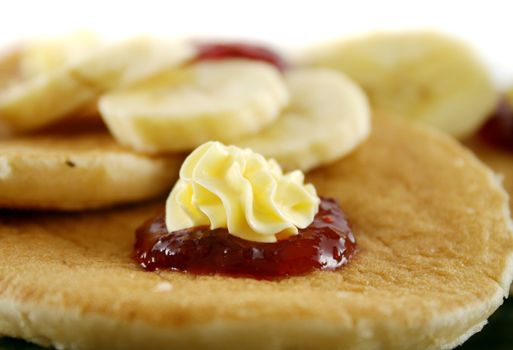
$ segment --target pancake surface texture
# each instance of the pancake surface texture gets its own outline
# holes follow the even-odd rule
[[[171,188],[176,177],[183,158],[179,156],[169,157],[153,157],[140,154],[119,146],[106,130],[98,127],[80,129],[79,125],[72,130],[58,130],[20,138],[0,140],[0,207],[31,209],[79,210],[111,206],[115,204],[137,201],[156,197],[165,193]]]
[[[277,281],[263,281],[215,276],[197,276],[174,272],[151,273],[143,271],[130,260],[135,228],[154,214],[161,203],[98,213],[57,215],[3,213],[0,222],[0,333],[62,348],[85,349],[368,349],[437,349],[454,347],[482,327],[486,319],[502,302],[511,282],[513,241],[506,195],[491,172],[469,152],[447,137],[405,124],[399,120],[375,119],[374,130],[369,140],[348,157],[309,175],[321,195],[338,198],[352,225],[359,245],[359,252],[348,265],[335,272],[319,272]]]

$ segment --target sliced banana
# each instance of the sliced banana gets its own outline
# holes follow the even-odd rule
[[[25,62],[35,61],[31,68],[29,76],[16,81],[0,91],[0,130],[4,133],[16,133],[38,129],[85,108],[97,99],[99,95],[107,90],[130,85],[162,70],[181,64],[191,58],[194,52],[193,46],[182,43],[173,43],[162,40],[146,38],[139,38],[114,45],[96,49],[84,55],[81,59],[73,58],[73,62],[63,63],[57,67],[53,66],[55,59],[46,57],[24,57],[24,52],[19,56],[18,68]],[[49,71],[43,71],[43,67],[47,67]],[[14,70],[13,75],[20,71]]]
[[[21,83],[42,74],[47,74],[59,68],[70,64],[79,60],[94,50],[101,46],[100,38],[93,34],[88,32],[79,32],[68,36],[52,38],[43,38],[18,44],[6,49],[0,53],[0,91],[5,90],[10,86]]]
[[[0,134],[11,134],[34,130],[46,126],[75,111],[83,109],[96,98],[97,92],[85,86],[64,70],[59,70],[46,75],[40,75],[26,82],[12,85],[8,90],[0,94]]]
[[[21,55],[19,61],[20,74],[22,79],[30,78],[42,74],[46,74],[62,66],[68,65],[78,61],[85,57],[95,50],[102,46],[103,43],[100,37],[90,32],[79,31],[62,37],[48,38],[43,38],[26,43],[20,47]]]
[[[368,95],[372,106],[381,112],[424,122],[437,127],[457,137],[464,137],[474,132],[481,124],[494,107],[498,97],[487,71],[473,51],[462,42],[436,33],[426,32],[401,32],[397,33],[380,33],[318,48],[301,59],[304,63],[337,69],[347,74],[365,89]]]
[[[116,45],[106,47],[85,58],[80,62],[69,69],[74,77],[88,85],[98,92],[103,93],[107,91],[129,87],[162,71],[180,66],[192,58],[196,52],[195,47],[190,43],[183,41],[170,41],[166,39],[151,37],[138,37],[120,43]]]
[[[366,96],[360,88],[342,74],[331,70],[323,69],[296,69],[285,74],[288,89],[291,95],[291,101],[289,107],[276,122],[259,134],[241,139],[234,143],[239,146],[250,148],[268,157],[276,159],[286,170],[299,169],[306,171],[318,166],[331,162],[348,153],[368,137],[370,130],[370,115],[368,102]]]
[[[248,60],[225,60],[221,61],[198,63],[153,79],[136,88],[109,93],[99,99],[99,109],[110,130],[119,142],[140,151],[151,152],[169,152],[189,150],[209,140],[230,142],[246,135],[256,133],[274,121],[288,102],[288,91],[281,75],[272,65]]]
[[[50,39],[40,39],[21,44],[8,51],[0,57],[0,133],[4,134],[19,130],[31,129],[32,125],[46,124],[46,120],[53,120],[74,110],[85,106],[87,102],[95,98],[95,93],[89,89],[84,89],[81,83],[72,78],[62,67],[67,66],[77,61],[101,45],[99,38],[90,33],[79,32],[68,36]]]

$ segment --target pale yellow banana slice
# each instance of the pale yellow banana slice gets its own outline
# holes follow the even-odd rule
[[[33,75],[14,84],[10,83],[7,88],[0,90],[0,129],[7,133],[13,133],[33,130],[43,127],[82,109],[95,101],[100,94],[111,89],[121,88],[137,82],[162,70],[182,64],[193,56],[194,50],[192,46],[184,43],[176,43],[150,38],[138,38],[115,45],[99,48],[79,59],[73,58],[73,62],[68,64],[64,63],[57,68],[52,66],[54,59],[35,58],[32,67],[40,67],[32,70]],[[35,72],[46,64],[48,68],[47,72]],[[30,58],[24,58],[22,53],[20,60],[30,61]]]
[[[9,86],[21,83],[42,74],[46,74],[63,66],[68,65],[79,60],[94,50],[101,46],[101,40],[95,35],[88,32],[78,32],[67,36],[61,37],[39,39],[26,42],[7,48],[0,53],[0,91],[8,88]]]
[[[103,43],[100,37],[93,33],[80,31],[62,37],[44,38],[32,41],[22,45],[20,48],[21,53],[19,63],[20,74],[22,79],[27,79],[42,74],[46,74],[62,66],[68,65],[78,61],[87,56],[93,51],[101,47]]]
[[[291,101],[289,107],[276,122],[259,134],[241,139],[236,145],[249,148],[266,156],[277,160],[286,170],[299,169],[306,171],[318,166],[331,162],[350,152],[358,145],[368,137],[370,130],[370,115],[368,101],[362,90],[354,83],[341,73],[325,69],[296,69],[285,74],[288,89],[291,95]]]
[[[111,46],[105,47],[84,59],[70,69],[73,76],[92,87],[96,91],[103,93],[107,91],[129,87],[162,71],[182,65],[195,56],[196,50],[192,44],[184,41],[172,41],[151,37],[139,37]]]
[[[25,82],[11,85],[8,90],[0,93],[0,134],[3,135],[31,131],[48,125],[76,111],[83,109],[96,98],[97,92],[77,80],[65,70],[58,70],[49,74],[40,75]]]
[[[68,36],[35,40],[20,44],[0,56],[0,129],[4,133],[18,129],[18,125],[23,130],[29,118],[28,124],[44,123],[46,119],[52,120],[57,116],[66,114],[78,106],[82,106],[96,96],[89,89],[85,89],[61,68],[78,61],[101,45],[100,39],[92,33],[80,32]]]
[[[198,63],[153,79],[136,88],[115,92],[102,96],[99,101],[99,109],[110,130],[119,142],[140,151],[151,152],[169,152],[189,150],[209,140],[229,142],[246,135],[256,133],[276,119],[282,109],[288,102],[288,92],[281,74],[270,64],[246,60],[222,60],[224,61]]]
[[[397,33],[381,33],[317,48],[301,59],[304,63],[337,69],[347,74],[364,88],[368,95],[372,106],[382,112],[424,122],[439,128],[457,137],[464,137],[474,132],[486,118],[488,114],[494,107],[497,100],[497,94],[487,71],[473,51],[462,42],[437,33],[425,32],[401,32]]]

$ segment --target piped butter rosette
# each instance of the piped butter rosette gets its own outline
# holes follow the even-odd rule
[[[218,142],[208,142],[199,147],[185,160],[180,171],[180,178],[171,192],[166,204],[166,225],[169,232],[197,226],[208,226],[212,229],[227,228],[230,233],[243,239],[260,242],[272,242],[297,234],[299,228],[305,228],[312,222],[320,201],[312,184],[304,184],[304,174],[297,170],[284,174],[276,161],[267,160],[262,156],[248,149],[243,149],[232,146],[226,146]]]

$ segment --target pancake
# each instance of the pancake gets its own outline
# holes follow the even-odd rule
[[[502,184],[508,193],[510,198],[509,204],[511,212],[513,207],[513,203],[511,199],[513,195],[513,153],[490,145],[479,137],[478,135],[474,135],[474,136],[464,141],[464,144],[474,152],[478,158],[494,170],[502,180]],[[513,286],[509,294],[513,296]]]
[[[0,207],[7,208],[68,210],[89,209],[112,206],[116,204],[137,201],[154,198],[163,194],[171,188],[177,176],[183,157],[179,156],[165,157],[154,157],[136,153],[117,144],[104,127],[91,125],[97,122],[89,117],[89,121],[72,126],[63,124],[52,130],[28,136],[0,141]]]
[[[308,176],[321,195],[337,197],[352,224],[360,249],[348,265],[334,272],[321,272],[275,281],[265,281],[217,276],[198,276],[175,272],[144,272],[130,259],[135,228],[152,215],[163,203],[136,206],[102,212],[52,215],[4,212],[0,221],[0,333],[59,348],[88,349],[423,349],[451,348],[461,343],[485,324],[487,318],[501,304],[513,277],[513,239],[506,194],[492,172],[456,142],[446,136],[396,120],[376,119],[370,139],[349,156]]]

